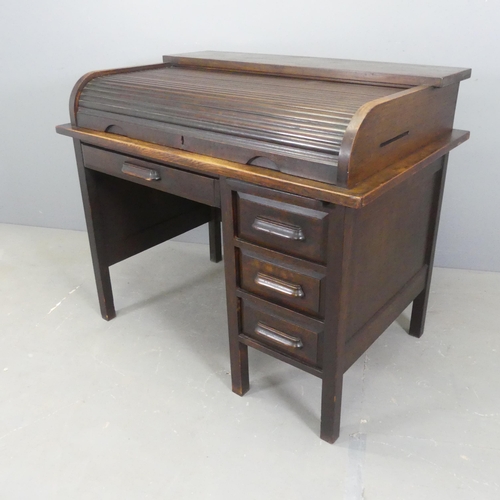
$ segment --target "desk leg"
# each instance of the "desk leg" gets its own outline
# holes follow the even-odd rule
[[[428,266],[425,288],[415,299],[413,303],[410,323],[409,334],[418,338],[422,336],[424,329],[430,289],[437,236],[446,174],[448,155],[443,156],[443,167],[436,175],[435,191],[430,221],[425,262]]]
[[[227,184],[226,180],[221,178],[220,181],[224,252],[224,261],[226,289],[229,342],[231,367],[232,391],[241,396],[245,394],[249,389],[248,347],[239,341],[239,300],[236,295],[237,279],[238,274],[234,243],[234,220],[236,216],[236,212],[233,201],[233,195],[231,189]]]
[[[221,212],[219,208],[213,207],[211,209],[211,218],[209,222],[209,236],[210,256],[210,260],[216,263],[222,261],[222,253],[221,230]]]
[[[323,367],[320,438],[332,444],[338,438],[340,431],[341,403],[344,367],[343,363],[346,334],[347,294],[345,280],[349,273],[352,239],[352,232],[354,216],[354,210],[336,206],[330,217],[328,233],[328,250],[326,298],[325,328],[323,343]]]
[[[98,203],[97,193],[95,181],[92,172],[84,168],[83,158],[80,141],[75,139],[74,143],[85,216],[97,289],[101,314],[105,320],[111,320],[116,316],[111,285],[109,270],[107,263],[103,232]]]

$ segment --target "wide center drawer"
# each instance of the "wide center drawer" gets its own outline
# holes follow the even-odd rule
[[[167,166],[116,153],[83,144],[82,148],[85,167],[137,183],[211,206],[220,206],[220,199],[217,179]]]
[[[290,257],[279,261],[263,257],[248,250],[240,249],[240,285],[242,289],[283,306],[315,316],[323,316],[322,298],[325,279],[324,275],[301,266],[290,264],[290,260],[297,260]]]

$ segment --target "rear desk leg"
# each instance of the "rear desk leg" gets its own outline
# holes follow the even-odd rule
[[[441,208],[447,167],[448,155],[442,157],[443,167],[436,175],[436,181],[432,212],[429,223],[429,229],[426,253],[425,262],[428,266],[425,288],[415,299],[413,302],[409,332],[410,335],[420,338],[423,334],[430,290],[433,265],[438,229]]]
[[[210,256],[210,260],[216,263],[222,261],[222,253],[221,230],[221,212],[219,208],[213,207],[211,209],[211,218],[209,222],[209,236]]]
[[[325,327],[323,343],[323,361],[321,416],[321,426],[320,435],[323,440],[332,443],[338,438],[340,430],[341,403],[344,367],[343,362],[346,334],[347,293],[346,284],[346,279],[349,275],[349,260],[351,253],[350,248],[352,237],[352,230],[354,215],[354,210],[336,206],[330,216],[328,235],[328,249]]]
[[[106,320],[112,320],[116,315],[114,304],[109,271],[109,267],[107,263],[105,247],[105,236],[102,230],[96,187],[93,172],[84,168],[82,151],[80,141],[75,139],[74,143],[81,189],[85,215],[88,234],[100,307],[102,317]]]

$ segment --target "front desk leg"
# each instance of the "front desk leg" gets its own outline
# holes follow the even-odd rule
[[[352,242],[352,233],[354,221],[354,210],[336,205],[331,213],[328,234],[327,283],[325,297],[326,308],[325,315],[325,327],[323,343],[323,360],[321,416],[320,438],[330,443],[336,442],[340,432],[341,404],[344,368],[343,364],[346,334],[347,300],[346,278],[349,274]]]
[[[221,204],[223,231],[225,280],[226,285],[227,310],[230,356],[232,387],[233,392],[241,396],[245,394],[249,389],[248,347],[239,341],[239,300],[236,294],[237,285],[236,280],[238,275],[236,258],[234,244],[234,219],[236,216],[233,204],[233,194],[225,179],[220,179],[221,195]]]
[[[83,203],[95,277],[101,314],[105,320],[111,320],[116,316],[111,285],[110,275],[106,257],[105,244],[105,237],[103,230],[98,201],[96,184],[93,172],[84,168],[83,158],[80,141],[75,139],[74,144]]]

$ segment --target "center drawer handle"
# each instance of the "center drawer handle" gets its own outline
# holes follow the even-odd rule
[[[270,289],[276,292],[286,295],[299,298],[304,297],[304,292],[301,285],[299,285],[287,282],[274,277],[269,276],[262,273],[258,272],[255,278],[255,283]]]
[[[124,162],[121,169],[122,173],[148,181],[156,181],[161,179],[160,173],[156,170],[140,166],[134,165],[130,163]]]
[[[301,227],[299,226],[284,223],[258,216],[253,222],[252,227],[256,230],[269,233],[284,238],[299,241],[305,240],[305,237]]]
[[[268,339],[289,347],[300,349],[304,346],[301,339],[297,337],[292,336],[259,322],[254,330],[256,334],[264,336]]]

